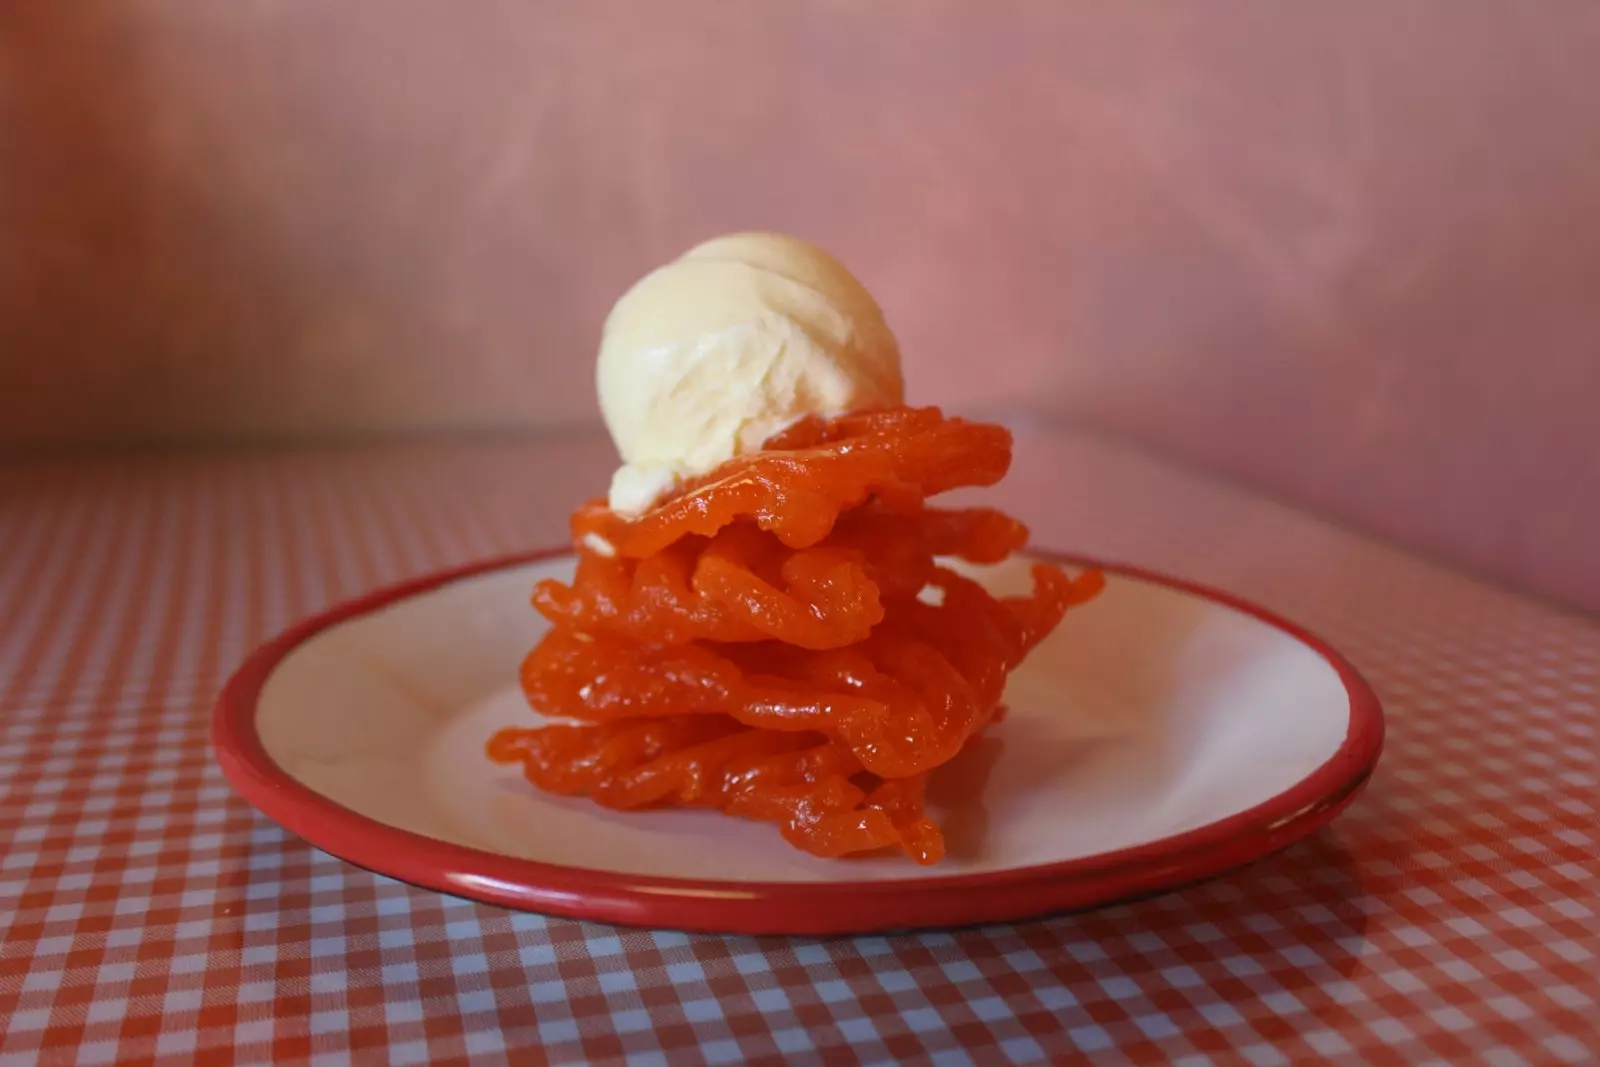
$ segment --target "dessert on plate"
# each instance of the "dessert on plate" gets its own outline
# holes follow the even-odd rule
[[[578,562],[571,582],[539,582],[532,603],[551,625],[520,669],[523,692],[549,724],[503,729],[486,744],[490,760],[517,765],[539,789],[623,810],[685,805],[773,823],[790,844],[824,858],[898,849],[925,865],[944,856],[944,838],[923,808],[927,779],[1001,718],[1006,677],[1070,610],[1098,594],[1102,577],[1035,563],[1031,595],[998,598],[949,563],[997,564],[1026,546],[1027,527],[1002,512],[984,507],[940,508],[928,500],[949,490],[998,483],[1011,463],[1009,431],[905,404],[898,345],[873,297],[835,258],[802,240],[774,234],[741,234],[711,240],[646,276],[620,299],[606,321],[596,371],[602,412],[622,460],[606,497],[583,505],[571,517]]]

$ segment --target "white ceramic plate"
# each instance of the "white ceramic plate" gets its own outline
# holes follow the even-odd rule
[[[934,775],[929,811],[945,825],[950,854],[927,869],[899,856],[824,861],[793,850],[770,826],[699,811],[609,812],[585,801],[547,796],[483,755],[484,742],[499,727],[535,722],[516,685],[518,664],[545,627],[527,603],[535,580],[571,574],[570,556],[546,553],[437,575],[343,606],[303,624],[258,651],[231,681],[219,704],[215,736],[220,761],[237,788],[262,811],[319,847],[365,867],[438,890],[521,908],[632,924],[748,932],[822,932],[991,921],[1096,904],[1192,881],[1264,855],[1318,828],[1349,802],[1368,777],[1382,746],[1382,714],[1370,689],[1336,652],[1296,627],[1224,594],[1132,569],[1108,567],[1106,593],[1068,619],[1011,677],[1008,716],[982,745]],[[977,572],[993,589],[1026,588],[1021,564]]]

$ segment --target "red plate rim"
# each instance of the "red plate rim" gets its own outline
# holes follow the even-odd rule
[[[1213,588],[1143,568],[1032,550],[1029,555],[1072,566],[1090,566],[1216,602],[1270,625],[1308,646],[1336,670],[1349,698],[1349,725],[1343,743],[1328,760],[1289,789],[1251,808],[1192,830],[1147,843],[1071,860],[1001,871],[941,877],[826,883],[727,882],[641,875],[555,865],[453,844],[397,828],[356,813],[293,779],[267,754],[255,726],[260,690],[274,669],[298,646],[329,627],[456,581],[570,554],[564,547],[492,558],[391,585],[313,615],[258,648],[232,676],[218,697],[211,738],[218,762],[234,789],[263,814],[319,849],[378,873],[433,890],[516,909],[631,926],[741,934],[835,934],[999,922],[1112,903],[1198,881],[1268,855],[1317,830],[1349,805],[1369,779],[1383,747],[1384,725],[1380,702],[1369,684],[1345,657],[1317,635],[1255,604]]]

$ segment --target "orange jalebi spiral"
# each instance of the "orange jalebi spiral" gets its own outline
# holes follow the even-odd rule
[[[864,639],[883,618],[883,598],[916,595],[932,578],[936,556],[958,557],[976,563],[999,562],[1024,545],[1028,531],[1019,523],[994,509],[926,510],[907,515],[867,506],[842,515],[835,530],[815,547],[793,550],[752,525],[734,523],[708,538],[686,537],[642,561],[603,555],[587,547],[580,550],[579,571],[571,585],[546,580],[537,587],[533,604],[554,625],[614,632],[658,642],[779,640],[811,649],[844,647]]]
[[[992,485],[1003,477],[1010,464],[1010,434],[1003,427],[944,418],[937,408],[897,408],[875,413],[845,416],[828,424],[810,419],[775,439],[775,446],[731,460],[706,478],[631,522],[596,501],[574,514],[573,531],[580,542],[586,533],[602,537],[620,557],[647,558],[687,535],[709,536],[738,519],[747,519],[791,548],[807,548],[827,537],[841,513],[875,498],[893,510],[917,510],[925,498],[959,487]]]
[[[595,501],[572,518],[580,558],[572,583],[541,582],[532,599],[552,628],[523,663],[522,688],[536,711],[579,723],[502,731],[488,745],[492,760],[521,763],[528,779],[547,792],[586,796],[608,807],[695,806],[777,823],[786,840],[817,855],[834,856],[898,846],[924,864],[943,856],[942,837],[922,809],[926,775],[954,757],[998,716],[1006,677],[1071,608],[1096,596],[1103,581],[1093,570],[1072,578],[1053,566],[1035,565],[1031,595],[999,598],[939,561],[954,558],[978,564],[1000,562],[1025,545],[1027,528],[997,510],[928,508],[925,498],[956,487],[993,484],[1010,466],[1010,436],[1003,428],[943,417],[937,409],[899,408],[827,420],[809,419],[777,436],[762,451],[734,460],[637,519],[626,520]]]
[[[923,777],[887,783],[864,774],[850,755],[816,735],[755,730],[718,716],[682,716],[591,725],[563,725],[501,731],[489,742],[489,756],[499,762],[520,762],[529,781],[550,793],[585,796],[604,806],[625,810],[667,805],[713,808],[734,815],[777,823],[786,840],[812,853],[829,857],[898,846],[920,862],[935,862],[943,853],[943,835],[921,812]]]

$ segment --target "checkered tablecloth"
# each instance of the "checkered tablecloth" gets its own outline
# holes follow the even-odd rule
[[[508,912],[411,888],[319,853],[252,811],[226,786],[206,747],[211,704],[228,673],[257,642],[304,614],[391,579],[561,539],[567,506],[608,476],[609,449],[596,438],[498,439],[288,452],[7,461],[0,475],[0,1065],[127,1063],[1004,1063],[1064,1062],[1226,1064],[1600,1063],[1600,879],[1596,747],[1600,623],[1503,590],[1133,452],[1060,431],[1022,431],[1017,468],[998,498],[1033,521],[1039,543],[1163,569],[1236,591],[1307,624],[1344,648],[1377,687],[1389,713],[1389,747],[1369,790],[1331,829],[1237,874],[1143,902],[1016,925],[857,939],[730,938],[627,930]]]

